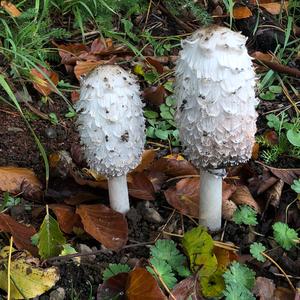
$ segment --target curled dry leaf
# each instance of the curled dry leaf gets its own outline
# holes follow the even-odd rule
[[[255,281],[255,284],[253,290],[254,294],[259,297],[260,300],[273,300],[274,298],[275,285],[273,281],[273,280],[263,277],[257,277]]]
[[[52,288],[59,279],[59,272],[56,267],[52,267],[44,269],[39,266],[39,260],[33,257],[26,251],[19,252],[12,248],[12,254],[10,270],[10,274],[11,282],[10,281],[11,290],[10,299],[27,299],[39,296]],[[0,253],[0,288],[6,291],[8,290],[8,284],[7,280],[8,276],[7,271],[7,267],[9,252],[9,247],[7,246],[2,249]]]
[[[0,167],[0,191],[7,192],[14,194],[22,194],[22,196],[36,200],[40,199],[42,195],[42,185],[41,183],[35,174],[33,170],[25,168],[11,167]]]
[[[252,16],[252,12],[251,11],[247,6],[239,6],[241,7],[237,7],[233,9],[233,15],[234,19],[240,20],[238,19],[244,19]]]
[[[11,234],[13,237],[14,243],[18,249],[22,250],[23,249],[30,251],[33,255],[37,255],[38,252],[36,247],[32,245],[31,241],[31,237],[36,233],[36,230],[31,226],[27,226],[23,224],[21,224],[17,222],[10,216],[6,214],[2,213],[0,213],[0,232],[5,232]]]
[[[104,39],[98,38],[94,40],[91,45],[91,50],[89,51],[93,54],[101,54],[106,53],[112,50],[113,48],[113,44],[112,39],[108,38],[109,39]]]
[[[222,215],[225,220],[232,220],[233,215],[237,208],[237,205],[232,201],[228,199],[229,200],[222,201]]]
[[[61,204],[53,204],[49,205],[49,208],[52,209],[56,216],[60,229],[64,232],[68,234],[72,233],[74,227],[78,227],[82,228],[82,225],[81,220],[79,215],[75,213],[75,208],[72,207],[67,205]]]
[[[48,96],[51,92],[55,92],[57,91],[56,87],[59,81],[59,77],[57,73],[51,70],[49,70],[44,67],[40,66],[41,72],[36,69],[35,68],[31,69],[30,73],[32,76],[33,84],[34,88],[44,96]]]
[[[139,299],[148,300],[167,300],[167,298],[159,287],[158,283],[150,273],[144,268],[136,268],[129,273],[129,277],[127,282],[126,291],[126,299],[131,300],[141,300]]]
[[[300,176],[300,168],[290,169],[280,169],[264,165],[266,167],[276,176],[281,179],[286,183],[290,185],[292,184],[294,180],[299,178]]]
[[[238,258],[237,254],[233,251],[225,249],[221,247],[217,247],[215,246],[213,250],[213,252],[215,255],[217,259],[218,263],[218,269],[223,271],[225,272],[228,268],[228,267],[231,263],[233,261],[237,260]],[[230,246],[232,246],[232,244],[227,244]]]
[[[199,178],[186,178],[177,182],[176,186],[171,187],[164,192],[167,202],[181,213],[195,218],[199,218]],[[222,194],[223,192],[222,198],[225,203],[235,190],[235,186],[230,185],[223,182]]]
[[[263,3],[259,5],[259,6],[263,8],[271,14],[273,15],[277,15],[281,13],[283,9],[288,10],[288,1],[284,1],[282,5],[280,2],[267,3]]]
[[[19,17],[21,15],[21,11],[13,4],[9,1],[1,1],[1,7],[8,13],[13,17]]]
[[[237,186],[236,191],[234,192],[230,198],[235,204],[240,205],[246,205],[250,206],[254,208],[256,212],[260,213],[261,211],[260,207],[259,206],[251,194],[247,186],[241,185],[242,186]]]
[[[267,191],[266,195],[267,199],[267,203],[275,207],[279,207],[279,205],[281,197],[284,184],[284,182],[280,179]]]
[[[195,167],[188,161],[184,159],[181,155],[170,155],[163,157],[156,161],[155,161],[151,170],[156,171],[162,172],[171,178],[174,177],[189,175],[198,175],[199,173]]]
[[[121,214],[104,205],[97,204],[95,205],[81,205],[76,209],[76,213],[80,215],[85,231],[95,238],[98,241],[103,244],[106,248],[111,249],[116,251],[122,248],[126,244],[128,237],[128,226],[125,217]]]
[[[142,158],[140,164],[131,172],[142,172],[150,167],[154,161],[156,155],[156,151],[153,149],[147,149],[143,151]]]
[[[154,67],[159,74],[163,74],[164,70],[163,65],[158,61],[150,57],[147,57],[146,60],[146,62]]]
[[[158,106],[164,103],[166,94],[165,88],[161,85],[157,86],[154,86],[145,88],[143,92],[143,96],[145,100],[149,103],[153,105],[157,105]]]
[[[145,200],[155,200],[155,193],[154,188],[151,182],[145,174],[146,173],[130,173],[132,174],[128,174],[127,178],[128,184],[128,191],[130,196],[140,199]]]

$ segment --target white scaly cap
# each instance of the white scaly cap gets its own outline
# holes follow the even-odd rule
[[[246,37],[225,27],[213,26],[197,31],[182,43],[182,49],[176,68],[176,86],[175,91],[177,102],[176,120],[180,133],[182,144],[186,147],[185,153],[196,167],[206,169],[220,169],[230,165],[238,164],[246,161],[251,157],[252,147],[255,141],[256,123],[257,114],[254,107],[259,103],[255,96],[255,75],[251,59],[247,52],[246,45]]]
[[[89,167],[106,176],[109,178],[124,175],[137,166],[140,161],[144,147],[145,139],[145,123],[143,115],[143,104],[140,97],[139,87],[134,76],[117,65],[103,65],[94,70],[81,81],[80,98],[75,106],[76,110],[79,114],[77,122],[78,128],[81,138],[81,143],[85,146],[84,153]]]

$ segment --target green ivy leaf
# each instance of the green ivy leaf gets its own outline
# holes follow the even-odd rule
[[[118,264],[110,263],[106,269],[104,271],[102,275],[103,281],[105,281],[114,276],[120,273],[127,273],[131,270],[129,266],[126,264]]]
[[[156,137],[155,132],[155,128],[151,126],[147,128],[146,131],[146,136],[151,138],[155,138]]]
[[[199,226],[185,233],[182,242],[182,244],[190,262],[190,269],[194,272],[199,272],[199,276],[209,276],[215,272],[218,264],[217,259],[213,252],[214,244],[212,237],[208,234],[206,229],[202,226]]]
[[[260,92],[259,97],[264,100],[270,101],[275,100],[276,96],[275,94],[270,91],[265,91],[267,92],[261,93]]]
[[[233,217],[233,221],[237,224],[253,225],[253,226],[258,224],[257,220],[257,216],[256,211],[252,208],[246,205],[242,205],[244,206],[241,206],[234,212]]]
[[[290,250],[291,248],[297,244],[298,239],[298,235],[296,231],[288,226],[287,224],[281,222],[277,222],[272,226],[273,230],[273,235],[276,241],[280,246],[286,250]]]
[[[156,112],[151,110],[145,110],[144,112],[144,116],[149,119],[155,119],[160,115]]]
[[[277,132],[279,131],[281,126],[281,122],[279,118],[274,114],[270,114],[266,116],[267,121],[268,120],[267,124],[270,128],[274,128]]]
[[[265,262],[266,260],[262,253],[266,250],[266,247],[261,243],[254,242],[254,243],[250,245],[250,252],[252,256],[256,259],[261,262]]]
[[[50,215],[48,211],[39,230],[32,238],[32,242],[38,247],[41,258],[46,259],[50,257],[59,255],[62,249],[64,244],[66,244],[66,240],[58,225],[57,221]]]
[[[160,113],[161,117],[166,120],[168,120],[168,121],[173,119],[174,118],[172,114],[171,115],[170,111],[164,111]]]
[[[275,94],[279,94],[282,93],[282,89],[281,86],[276,86],[274,85],[269,87],[269,91]]]

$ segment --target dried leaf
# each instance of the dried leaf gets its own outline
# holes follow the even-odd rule
[[[276,56],[273,55],[269,53],[265,53],[258,51],[256,51],[252,53],[251,56],[256,59],[262,61],[272,62],[276,62],[279,63],[279,62]]]
[[[259,152],[260,146],[258,143],[256,143],[253,145],[252,152],[252,156],[251,156],[253,160],[257,160],[259,156]]]
[[[199,218],[199,189],[200,187],[199,182],[199,178],[186,178],[177,182],[176,186],[171,187],[164,192],[167,202],[181,213],[195,218]],[[232,194],[235,190],[235,186],[223,183],[222,194],[223,202],[227,201]]]
[[[290,289],[283,287],[277,287],[274,292],[274,298],[271,300],[294,300],[295,298],[294,291],[293,291]]]
[[[85,75],[87,74],[100,65],[106,64],[105,63],[105,61],[77,61],[74,70],[75,75],[78,80],[80,80],[81,76]]]
[[[244,19],[252,16],[252,13],[250,9],[246,6],[239,6],[241,7],[237,7],[233,9],[233,16],[234,18],[239,20],[240,19]]]
[[[162,65],[159,61],[156,60],[151,58],[152,57],[146,57],[146,62],[154,67],[159,74],[163,74],[164,70],[163,66]]]
[[[173,298],[170,294],[169,299],[170,300],[174,300],[173,296],[177,300],[185,300],[189,299],[194,300],[204,300],[204,298],[197,297],[195,290],[196,290],[195,284],[196,286],[196,280],[193,275],[181,281],[177,284],[175,286],[172,290],[171,293],[172,291]]]
[[[38,200],[42,197],[42,185],[41,183],[33,171],[34,170],[24,168],[12,167],[0,167],[0,191],[5,191],[14,194],[22,194],[24,197],[31,198]]]
[[[264,166],[266,167],[276,176],[281,179],[286,183],[290,185],[291,185],[296,178],[297,180],[299,176],[300,178],[300,168],[290,169],[281,169],[272,167],[265,165]]]
[[[140,164],[131,172],[142,172],[150,167],[150,166],[154,161],[156,155],[156,151],[153,149],[147,149],[143,151],[142,158]]]
[[[236,190],[230,198],[235,204],[240,205],[247,205],[253,207],[259,214],[261,211],[261,210],[257,203],[251,194],[247,186],[241,185],[242,186],[237,186],[237,188]]]
[[[62,59],[61,63],[65,65],[75,65],[78,58],[80,54],[88,52],[88,47],[85,45],[77,43],[73,44],[63,45],[56,45],[59,50],[59,54]]]
[[[120,273],[105,281],[104,283],[99,285],[97,292],[97,300],[101,300],[114,299],[118,296],[117,300],[121,300],[125,297],[120,296],[125,294],[126,285],[129,275],[129,273]]]
[[[235,252],[230,250],[229,250],[219,247],[214,246],[213,252],[217,258],[218,264],[218,269],[223,271],[224,272],[226,271],[231,262],[237,260],[238,258]]]
[[[232,220],[233,215],[236,210],[237,210],[237,206],[233,201],[229,200],[224,200],[226,201],[222,201],[222,217],[226,220]]]
[[[188,161],[184,159],[181,155],[168,155],[168,156],[159,159],[159,160],[155,161],[151,170],[165,173],[168,177],[173,177],[189,175],[199,175],[199,173],[195,167]]]
[[[157,86],[152,86],[144,89],[143,94],[144,99],[150,104],[154,105],[158,105],[157,106],[163,103],[164,103],[165,98],[166,94],[165,88],[161,85]]]
[[[110,208],[100,204],[94,205],[81,205],[76,209],[76,213],[80,215],[85,231],[95,238],[95,239],[101,243],[107,248],[114,250],[119,250],[126,244],[128,236],[128,228],[127,221],[121,213],[115,211]]]
[[[275,131],[271,130],[267,130],[264,134],[264,138],[272,145],[277,145],[279,143],[279,139],[277,133]]]
[[[35,68],[31,69],[30,74],[32,75],[33,79],[33,85],[36,90],[42,94],[42,95],[47,96],[52,92],[56,92],[57,91],[56,87],[59,81],[59,77],[57,73],[51,70],[48,70],[44,67],[40,66],[39,68],[41,69],[43,73],[42,73],[36,69]]]
[[[10,281],[11,289],[11,299],[22,299],[34,298],[44,293],[53,287],[59,279],[59,270],[55,267],[43,269],[38,266],[39,262],[38,259],[32,257],[28,252],[24,251],[20,252],[13,249],[10,269],[11,283]],[[0,288],[7,291],[8,284],[7,280],[8,276],[7,271],[7,267],[9,251],[9,247],[3,247],[0,253]]]
[[[151,182],[144,173],[130,173],[132,174],[128,174],[127,178],[128,182],[128,187],[129,195],[136,198],[144,200],[155,200],[155,195],[154,188]]]
[[[37,255],[38,252],[36,247],[32,245],[31,241],[31,237],[36,233],[35,229],[31,226],[27,226],[23,224],[21,224],[17,222],[12,218],[8,215],[3,213],[0,213],[0,232],[5,232],[10,233],[13,237],[14,243],[18,249],[22,250],[25,249],[29,251],[34,255]]]
[[[168,203],[177,210],[184,215],[187,215],[195,218],[199,218],[199,178],[186,178],[177,182],[176,186],[171,187],[164,192],[164,194]]]
[[[263,9],[265,9],[270,13],[274,15],[277,15],[281,13],[282,9],[288,10],[288,1],[284,1],[282,6],[280,2],[267,3],[263,3],[258,6],[265,8]]]
[[[75,213],[75,208],[72,207],[67,205],[61,204],[52,204],[48,206],[50,207],[48,208],[52,209],[55,214],[60,227],[62,231],[68,234],[70,234],[73,232],[73,228],[76,227],[82,227],[82,225],[81,220],[79,215]]]
[[[259,297],[260,300],[273,300],[274,298],[275,285],[273,281],[273,280],[263,277],[257,277],[255,281],[255,284],[253,290],[254,294]]]
[[[127,284],[126,293],[126,299],[131,300],[166,300],[167,298],[159,287],[158,283],[150,273],[144,268],[136,268],[130,272]]]
[[[91,45],[91,51],[89,51],[93,54],[103,54],[103,52],[107,53],[108,49],[112,49],[113,47],[112,39],[104,39],[98,38],[94,40]]]
[[[1,8],[2,6],[4,10],[5,9],[7,13],[8,13],[13,17],[19,17],[21,14],[21,12],[15,5],[8,1],[1,1]]]
[[[279,207],[279,205],[281,197],[284,184],[284,182],[280,179],[269,189],[266,196],[268,204],[270,204],[275,207]]]

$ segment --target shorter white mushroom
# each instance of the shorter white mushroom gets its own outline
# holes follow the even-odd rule
[[[145,139],[145,124],[143,114],[143,104],[140,97],[139,87],[134,76],[117,65],[106,65],[96,68],[81,81],[80,98],[76,105],[76,109],[79,114],[77,122],[82,144],[84,145],[84,151],[85,157],[90,168],[107,177],[108,183],[110,202],[111,207],[118,212],[125,213],[129,210],[129,201],[126,174],[139,164],[144,147]]]
[[[225,167],[245,162],[250,158],[256,130],[256,121],[257,115],[255,108],[257,101],[255,97],[255,75],[251,60],[245,45],[246,40],[244,36],[225,27],[211,26],[197,31],[182,43],[183,49],[180,54],[176,69],[176,87],[175,92],[177,100],[177,110],[176,119],[182,143],[186,148],[185,153],[195,166],[200,169],[200,185],[199,222],[213,230],[221,229],[222,185],[222,178],[226,174]]]

